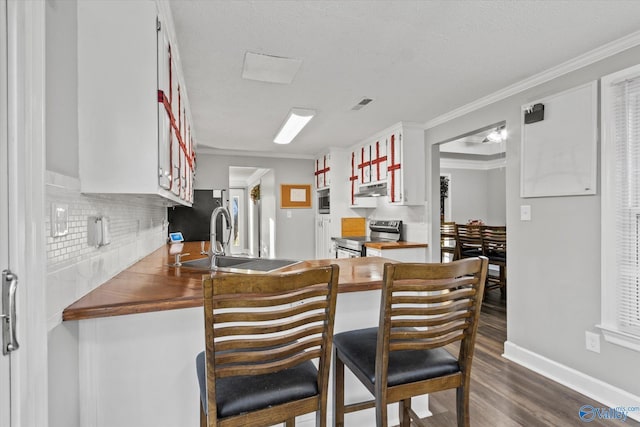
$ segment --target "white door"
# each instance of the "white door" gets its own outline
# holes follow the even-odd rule
[[[7,31],[6,0],[0,0],[0,65],[0,113],[0,229],[0,271],[8,268],[9,259],[8,254],[9,250],[8,239],[8,161],[7,154],[8,146],[7,111],[8,103],[6,82],[7,78],[7,53],[6,49],[7,41]],[[0,427],[7,427],[11,425],[10,363],[11,354],[5,355],[0,350]],[[3,327],[4,317],[0,321]],[[3,349],[6,344],[2,342]],[[0,341],[4,340],[0,335]]]

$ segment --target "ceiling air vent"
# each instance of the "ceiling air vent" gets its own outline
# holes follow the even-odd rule
[[[352,106],[352,110],[359,110],[361,109],[373,101],[373,99],[367,98],[363,98],[360,102],[353,107]]]

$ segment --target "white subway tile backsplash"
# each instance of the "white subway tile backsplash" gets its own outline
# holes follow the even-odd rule
[[[66,203],[69,207],[69,234],[59,237],[51,237],[51,225],[49,216],[45,215],[47,263],[47,317],[57,324],[64,308],[109,279],[141,258],[154,251],[165,243],[167,234],[166,221],[166,207],[155,199],[139,196],[117,195],[88,195],[79,193],[79,180],[47,171],[46,213],[50,211],[52,203]],[[111,226],[111,244],[100,248],[92,247],[87,244],[87,217],[100,215],[109,216]],[[49,324],[51,329],[56,324]]]

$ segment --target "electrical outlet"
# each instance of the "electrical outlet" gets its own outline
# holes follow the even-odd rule
[[[586,345],[586,349],[593,352],[600,353],[600,335],[597,333],[592,332],[588,331],[585,331]]]
[[[531,221],[531,206],[529,205],[521,205],[520,208],[520,217],[521,221]]]

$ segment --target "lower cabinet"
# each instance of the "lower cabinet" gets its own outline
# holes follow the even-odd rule
[[[333,248],[333,243],[331,239],[332,235],[331,219],[330,215],[321,215],[316,218],[316,226],[315,235],[316,243],[315,258],[320,259],[335,258],[335,252]]]

